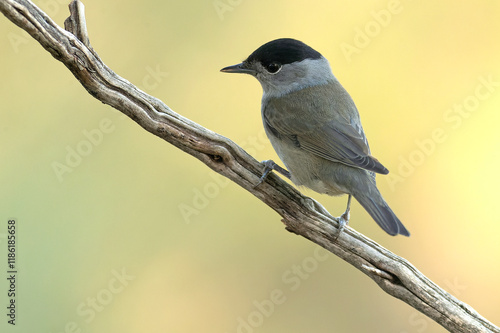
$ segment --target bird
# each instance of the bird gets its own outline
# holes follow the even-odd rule
[[[299,40],[288,38],[280,38],[266,43],[259,47],[242,62],[238,64],[222,68],[220,72],[249,74],[258,80],[263,89],[261,113],[266,134],[285,168],[271,160],[263,161],[265,168],[259,184],[265,179],[270,171],[274,170],[289,178],[295,185],[309,188],[319,193],[333,196],[348,195],[347,208],[339,218],[339,232],[348,224],[350,215],[351,197],[355,198],[381,228],[390,235],[411,235],[383,198],[376,185],[375,173],[387,175],[389,170],[371,155],[367,139],[361,124],[359,113],[353,100],[334,75],[327,59],[314,49]]]

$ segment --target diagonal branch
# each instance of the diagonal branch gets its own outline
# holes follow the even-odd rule
[[[232,141],[197,124],[174,112],[163,102],[141,91],[129,82],[117,75],[103,63],[91,46],[88,38],[82,2],[75,0],[70,4],[71,15],[65,22],[66,30],[62,29],[29,0],[0,0],[0,11],[15,24],[25,30],[58,60],[66,66],[92,96],[127,115],[146,130],[199,159],[209,167],[230,179],[257,197],[281,215],[287,230],[302,236],[323,247],[351,264],[370,277],[387,293],[400,299],[434,320],[451,332],[493,332],[500,333],[500,329],[482,317],[472,308],[454,297],[428,279],[406,260],[394,254],[349,227],[337,238],[337,221],[317,202],[304,196],[281,179],[271,174],[264,183],[256,187],[264,167]]]

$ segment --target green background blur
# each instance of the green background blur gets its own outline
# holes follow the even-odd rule
[[[278,215],[253,196],[213,172],[197,160],[147,132],[115,110],[92,98],[62,64],[54,60],[38,43],[2,16],[0,20],[0,213],[1,271],[6,272],[6,231],[8,218],[18,219],[18,311],[16,327],[6,324],[7,280],[0,281],[1,332],[260,332],[444,332],[443,328],[404,303],[385,294],[370,279],[336,257],[317,250],[317,245],[285,231]],[[237,1],[86,1],[86,15],[91,44],[106,64],[118,74],[164,102],[176,112],[244,146],[257,160],[278,159],[264,135],[260,117],[261,88],[257,81],[249,76],[221,74],[220,68],[240,62],[261,44],[278,37],[293,37],[306,42],[330,60],[333,72],[356,101],[373,154],[392,172],[378,178],[380,191],[413,235],[409,238],[387,236],[356,202],[352,210],[350,226],[412,262],[424,274],[495,323],[500,325],[500,220],[499,209],[500,115],[500,3],[496,1]],[[61,26],[68,13],[66,2],[58,0],[35,1]],[[318,200],[336,216],[345,210],[346,197],[334,198],[301,190]],[[67,157],[72,165],[61,174],[53,166],[67,164]],[[86,154],[69,157],[77,149]]]

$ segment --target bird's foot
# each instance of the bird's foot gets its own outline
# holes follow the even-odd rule
[[[266,178],[271,171],[274,170],[278,172],[284,176],[290,179],[291,177],[290,172],[280,166],[273,161],[271,160],[267,160],[260,162],[265,165],[264,166],[264,170],[262,176],[261,175],[259,182],[254,186],[256,187],[260,185]]]
[[[335,237],[337,239],[343,231],[348,224],[350,217],[350,206],[352,197],[349,193],[346,211],[339,217],[337,219],[339,224],[338,229],[338,231]]]
[[[317,201],[312,198],[309,197],[305,197],[301,199],[301,203],[309,208],[309,209],[314,210],[323,215],[327,218],[333,219],[333,216]]]
[[[348,224],[350,217],[350,213],[351,212],[347,211],[339,217],[337,218],[338,220],[339,225],[337,234],[336,238],[343,232],[345,228]]]

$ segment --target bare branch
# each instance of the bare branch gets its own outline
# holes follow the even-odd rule
[[[70,32],[78,38],[86,47],[91,48],[90,44],[87,30],[85,17],[84,6],[81,1],[72,1],[69,5],[71,15],[65,20],[64,24],[66,30]]]
[[[317,202],[304,196],[281,179],[271,174],[264,183],[255,188],[264,167],[230,140],[199,125],[174,112],[163,102],[143,92],[116,74],[104,64],[90,45],[86,28],[82,2],[75,0],[70,4],[71,14],[64,25],[71,33],[58,26],[43,12],[28,0],[0,0],[0,9],[7,18],[26,31],[57,59],[67,67],[92,96],[124,113],[146,130],[199,159],[209,167],[230,179],[257,197],[283,217],[287,230],[302,236],[323,247],[351,264],[370,277],[387,293],[402,300],[440,324],[451,332],[500,332],[499,328],[482,317],[472,308],[454,297],[428,279],[406,260],[392,253],[349,227],[336,239],[337,221]]]

